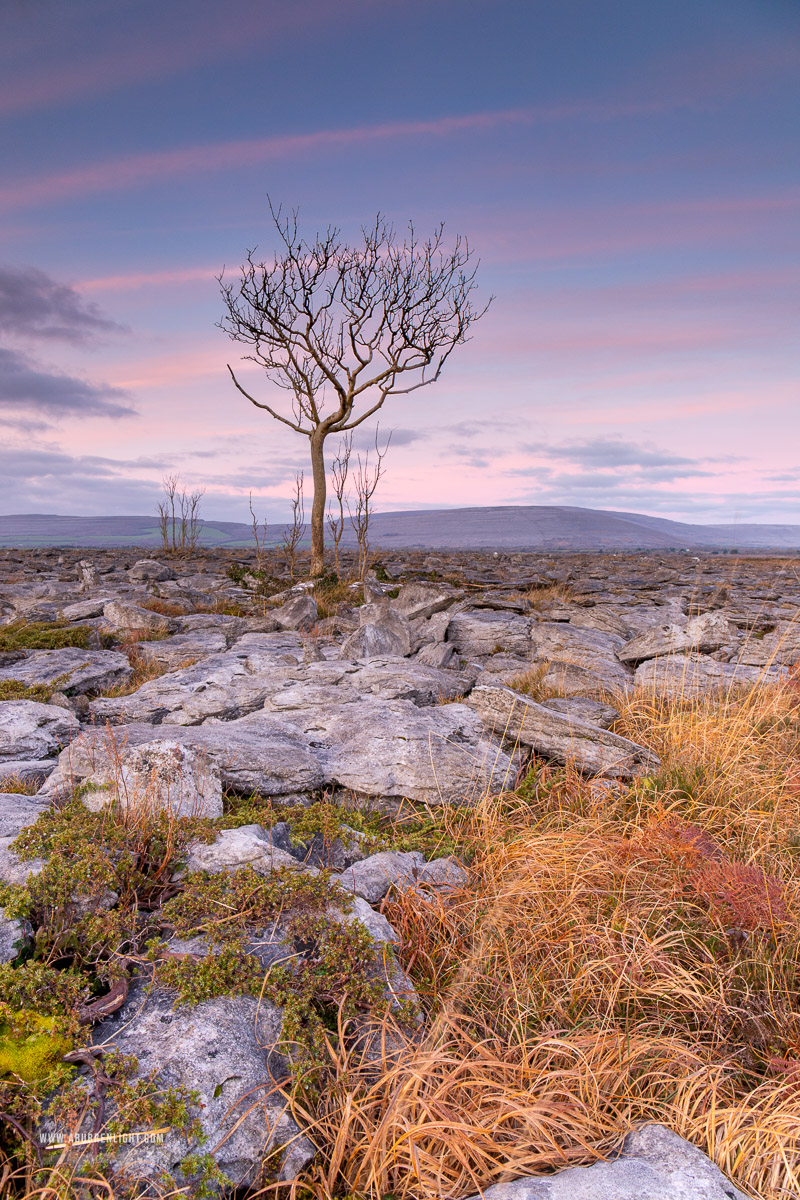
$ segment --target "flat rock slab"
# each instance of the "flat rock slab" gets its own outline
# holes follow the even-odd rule
[[[14,759],[6,760],[0,759],[0,786],[8,786],[8,781],[14,781],[35,786],[37,790],[41,787],[56,765],[55,760],[42,760]]]
[[[469,1200],[747,1200],[746,1195],[733,1185],[703,1152],[663,1126],[652,1124],[630,1134],[625,1138],[621,1154],[613,1161],[596,1163],[590,1167],[573,1167],[547,1177],[523,1178],[489,1187]]]
[[[620,716],[619,712],[611,706],[600,701],[585,697],[578,696],[553,698],[542,702],[543,706],[570,719],[582,721],[607,730]]]
[[[282,669],[273,679],[273,690],[264,705],[264,710],[277,713],[300,709],[355,702],[367,697],[389,700],[400,699],[409,700],[420,708],[463,697],[471,688],[471,677],[466,673],[442,670],[400,657],[380,657],[362,661],[320,661]]]
[[[528,745],[539,753],[560,763],[573,763],[584,774],[629,778],[653,772],[661,765],[658,757],[644,747],[601,728],[556,712],[504,687],[478,686],[470,695],[468,702],[480,716],[488,730],[506,743]]]
[[[721,662],[708,658],[676,655],[646,661],[637,668],[635,676],[635,686],[641,690],[675,698],[695,698],[699,696],[720,694],[739,686],[751,687],[760,682],[778,682],[781,673],[776,669]]]
[[[57,684],[58,690],[67,695],[98,691],[128,681],[132,673],[129,661],[124,654],[112,651],[86,650],[76,647],[66,647],[61,649],[32,652],[26,659],[0,670],[0,681],[7,679],[19,680],[29,686],[38,685],[48,686]]]
[[[122,722],[147,722],[152,724],[195,725],[211,717],[233,720],[259,708],[275,686],[275,675],[288,665],[295,666],[302,660],[302,640],[294,633],[246,634],[224,653],[212,655],[193,665],[147,682],[131,695],[114,699],[98,699],[91,704],[95,719]]]
[[[656,627],[638,635],[620,647],[617,653],[620,661],[634,666],[644,661],[661,656],[691,651],[705,653],[716,650],[725,645],[735,645],[739,640],[739,632],[721,613],[713,612],[698,616],[684,624],[669,624]]]
[[[190,845],[185,867],[187,871],[206,871],[213,874],[250,867],[259,873],[266,875],[281,868],[296,870],[308,869],[316,875],[316,868],[304,868],[304,864],[291,854],[274,844],[266,830],[258,823],[227,830],[222,830],[212,843],[194,842]]]
[[[531,619],[512,612],[499,612],[491,610],[455,613],[447,626],[446,640],[452,644],[459,655],[465,658],[482,658],[498,651],[525,656],[529,656],[531,644]]]
[[[145,641],[137,644],[136,649],[140,658],[146,661],[155,663],[169,671],[179,669],[215,654],[223,653],[227,648],[227,641],[223,631],[211,629],[205,630],[200,629],[176,635],[160,641]]]
[[[630,681],[631,673],[617,658],[617,652],[624,643],[621,637],[595,629],[584,628],[558,622],[544,622],[534,627],[531,638],[533,658],[535,662],[554,664],[565,663],[591,672],[603,680],[604,686],[615,685],[623,687]]]
[[[149,990],[142,981],[135,981],[121,1010],[93,1032],[93,1044],[112,1045],[122,1054],[136,1056],[139,1078],[154,1077],[159,1092],[178,1087],[199,1093],[199,1104],[191,1110],[199,1122],[206,1140],[188,1140],[178,1132],[166,1132],[162,1144],[137,1142],[111,1148],[112,1166],[134,1178],[157,1183],[163,1172],[185,1186],[187,1180],[173,1168],[190,1153],[211,1153],[216,1163],[235,1187],[258,1183],[262,1159],[271,1152],[278,1154],[278,1179],[292,1180],[314,1155],[314,1149],[295,1123],[273,1081],[287,1077],[287,1061],[277,1050],[283,1022],[282,1011],[266,1001],[247,996],[225,996],[174,1009],[175,994],[160,987]],[[52,1132],[52,1122],[46,1118],[39,1127],[40,1134]],[[106,1101],[108,1117],[112,1115],[113,1098]],[[91,1153],[84,1149],[73,1151],[74,1155]]]
[[[218,767],[223,785],[243,794],[283,795],[313,791],[323,786],[325,779],[321,765],[310,747],[308,738],[295,728],[260,713],[240,721],[189,727],[170,726],[163,729],[163,741],[174,741],[194,749]],[[115,728],[87,728],[59,759],[58,765],[44,787],[48,795],[58,794],[80,783],[99,769],[107,769],[125,748],[153,742],[156,736],[152,724],[133,723]]]
[[[55,705],[49,705],[26,700],[0,702],[0,759],[11,760],[36,760],[55,756],[66,745],[80,733],[80,724],[72,712]]]
[[[463,704],[446,704],[420,709],[407,700],[387,701],[369,698],[354,703],[286,713],[284,718],[306,735],[323,768],[326,781],[368,796],[422,801],[429,804],[473,802],[483,794],[510,787],[514,772],[509,756],[484,737],[483,725],[477,714]]]
[[[35,823],[39,815],[50,807],[47,801],[39,797],[10,793],[0,792],[0,837],[15,837],[26,827]]]
[[[91,810],[97,812],[115,802],[122,811],[132,810],[155,815],[166,810],[179,817],[218,818],[223,812],[221,777],[218,765],[207,755],[174,739],[161,739],[123,748],[117,756],[111,756],[83,780],[83,804]]]

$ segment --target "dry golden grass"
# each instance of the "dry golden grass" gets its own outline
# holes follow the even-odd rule
[[[542,611],[560,602],[566,603],[573,599],[573,591],[569,584],[556,582],[542,587],[533,587],[528,593],[527,598],[531,608],[535,611]]]
[[[500,1181],[592,1161],[615,1150],[630,1127],[652,1120],[664,1123],[708,1153],[743,1190],[764,1200],[787,1200],[800,1190],[800,690],[792,683],[694,704],[633,698],[620,703],[619,732],[650,745],[664,761],[659,776],[605,793],[568,770],[539,765],[517,792],[484,799],[472,810],[451,810],[441,816],[442,832],[457,836],[471,865],[469,885],[445,898],[416,890],[388,899],[383,909],[401,936],[400,958],[416,985],[429,1020],[397,1055],[400,1030],[387,1028],[384,1062],[360,1061],[345,1035],[330,1040],[331,1078],[321,1095],[299,1088],[286,1098],[320,1150],[294,1194],[299,1197],[415,1200],[467,1196]],[[50,1192],[50,1198],[102,1195],[76,1183]]]
[[[126,651],[133,673],[127,682],[114,685],[108,688],[101,693],[104,697],[113,698],[123,697],[131,694],[148,681],[161,677],[165,674],[191,666],[196,662],[197,658],[189,657],[173,665],[166,665],[152,658],[146,657],[137,651],[136,646],[131,646]]]
[[[797,773],[798,715],[794,690],[788,686],[698,705],[661,705],[637,699],[624,706],[621,731],[647,742],[663,756],[663,774],[602,802],[587,783],[564,771],[540,770],[536,787],[482,802],[463,831],[474,854],[472,886],[445,903],[411,892],[384,906],[403,939],[403,958],[433,1018],[427,1036],[380,1072],[334,1053],[336,1080],[317,1107],[295,1098],[299,1116],[312,1123],[323,1151],[307,1182],[317,1200],[345,1194],[404,1199],[467,1195],[503,1180],[590,1160],[614,1150],[632,1124],[660,1120],[705,1150],[746,1190],[767,1200],[782,1200],[800,1193],[800,777]]]
[[[6,776],[0,779],[0,793],[12,793],[20,795],[34,795],[39,789],[41,784],[34,780],[25,780],[18,776]]]

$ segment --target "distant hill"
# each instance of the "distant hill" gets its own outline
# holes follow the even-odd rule
[[[375,513],[370,529],[370,542],[375,548],[572,550],[698,549],[703,548],[800,550],[800,525],[694,525],[645,515],[565,506],[497,506],[454,509]],[[150,516],[114,516],[78,517],[41,514],[0,516],[0,547],[66,546],[91,547],[124,546],[159,547],[160,539],[156,518]],[[243,522],[202,521],[201,543],[207,546],[248,547],[252,545],[252,528]],[[279,544],[283,525],[272,525],[267,528],[268,541]],[[351,528],[346,530],[345,544],[352,545],[355,541]]]

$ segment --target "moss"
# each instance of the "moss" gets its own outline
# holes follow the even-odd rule
[[[0,629],[0,651],[25,650],[45,650],[72,647],[87,648],[93,631],[89,626],[77,626],[61,621],[51,623],[41,622],[24,622],[20,621],[6,626]]]
[[[56,1018],[28,1011],[16,1010],[0,1004],[0,1077],[17,1077],[27,1084],[41,1084],[52,1079],[53,1074],[60,1066],[62,1056],[72,1048],[72,1041],[61,1032]]]
[[[7,701],[29,700],[46,703],[54,690],[53,685],[28,685],[24,681],[13,679],[2,679],[0,683],[0,702]]]

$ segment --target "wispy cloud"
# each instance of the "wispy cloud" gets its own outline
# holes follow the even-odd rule
[[[73,288],[55,280],[44,272],[34,267],[0,266],[0,333],[36,339],[51,340],[58,339],[73,342],[87,342],[102,334],[123,332],[123,327],[104,315],[97,305],[87,301]]]
[[[87,381],[43,366],[20,353],[0,346],[0,411],[27,414],[32,411],[50,418],[68,416],[87,417],[91,416],[120,417],[132,415],[136,410],[128,403],[127,392],[107,384]]]
[[[651,112],[662,107],[660,102],[621,103],[588,101],[565,104],[486,111],[416,120],[402,120],[375,124],[190,146],[127,156],[21,181],[0,188],[0,211],[12,211],[21,207],[50,203],[78,196],[140,186],[155,180],[257,165],[271,161],[394,140],[427,137],[443,138],[461,133],[489,132],[499,128],[575,120],[601,121]]]

